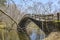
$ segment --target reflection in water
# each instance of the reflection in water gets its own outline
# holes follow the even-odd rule
[[[43,40],[44,38],[44,33],[41,32],[39,35],[36,31],[37,30],[32,30],[32,34],[30,36],[31,40]],[[41,31],[41,30],[40,29],[40,31]]]

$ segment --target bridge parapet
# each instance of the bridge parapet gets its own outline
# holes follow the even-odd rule
[[[53,21],[53,17],[54,15],[53,14],[49,15],[45,15],[37,14],[27,14],[25,15],[36,20],[40,21],[44,20],[45,21]]]

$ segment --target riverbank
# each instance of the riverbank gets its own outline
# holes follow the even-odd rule
[[[53,33],[49,33],[51,34],[46,38],[43,40],[60,40],[60,32],[51,32]]]

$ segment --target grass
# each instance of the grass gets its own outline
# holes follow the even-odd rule
[[[20,40],[18,36],[18,34],[16,30],[13,30],[9,31],[3,28],[7,27],[5,26],[7,25],[3,22],[0,22],[0,40]]]

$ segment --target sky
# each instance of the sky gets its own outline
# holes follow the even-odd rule
[[[25,2],[22,1],[24,0],[14,0],[14,2],[18,5],[24,5],[26,1],[26,5],[30,5],[34,2],[40,2],[44,3],[44,4],[48,2],[50,0],[34,0],[30,1],[32,0],[28,1],[30,0],[25,0]],[[59,0],[52,0],[52,3],[53,1],[56,5],[57,3],[57,1]]]
[[[50,0],[23,0],[25,1],[21,0],[13,0],[18,7],[20,7],[20,8],[22,11],[26,11],[24,10],[29,6],[33,6],[33,2],[42,2],[44,4],[51,1],[52,2],[53,2],[54,6],[52,7],[54,11],[54,8],[56,5],[58,10],[60,7],[57,3],[59,1],[57,0],[51,0],[53,1]]]

